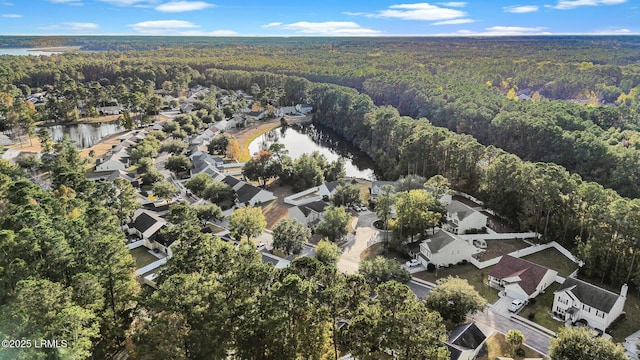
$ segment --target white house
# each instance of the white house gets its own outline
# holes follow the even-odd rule
[[[560,318],[573,323],[582,323],[590,327],[604,332],[611,324],[615,320],[623,313],[624,305],[626,300],[628,287],[625,283],[622,287],[619,295],[612,292],[580,280],[568,277],[565,281],[554,294],[554,300],[552,310],[555,315]]]
[[[339,181],[333,181],[325,183],[324,183],[318,186],[318,192],[320,196],[324,198],[324,197],[331,198],[331,197],[335,192],[340,183]]]
[[[456,234],[465,234],[467,231],[472,230],[486,228],[488,217],[481,212],[461,202],[454,200],[444,207],[447,210],[446,221],[442,228]]]
[[[507,296],[518,299],[527,300],[534,298],[541,293],[556,280],[557,273],[558,272],[528,261],[508,255],[504,255],[488,275],[488,281],[490,286],[500,289],[504,289]]]
[[[272,192],[263,189],[243,181],[239,181],[236,185],[232,187],[236,194],[237,204],[243,205],[248,204],[252,206],[260,205],[276,199]],[[232,178],[230,175],[225,178]]]
[[[129,155],[126,149],[124,148],[119,151],[110,154],[104,158],[100,158],[96,160],[96,164],[95,169],[96,172],[112,172],[118,170],[124,170],[130,166],[129,161]]]
[[[472,360],[476,358],[483,347],[487,339],[487,335],[482,331],[473,323],[468,323],[459,325],[451,331],[448,341],[444,342],[449,350],[451,360]]]
[[[445,266],[453,265],[464,260],[468,261],[473,255],[482,251],[466,241],[451,233],[444,230],[440,230],[436,234],[420,243],[420,252],[418,255],[418,259],[425,267],[430,263],[440,267]]]
[[[310,227],[314,224],[320,221],[323,217],[323,213],[325,209],[329,204],[323,201],[316,201],[297,206],[292,207],[288,209],[288,215],[290,219],[295,219],[304,225]]]
[[[102,115],[116,115],[120,114],[123,109],[123,107],[119,105],[114,105],[110,106],[101,106],[96,108],[97,111]]]
[[[302,114],[305,115],[313,111],[313,106],[309,104],[299,104],[295,105],[296,112],[297,111]]]
[[[370,190],[370,199],[373,200],[377,199],[378,196],[383,193],[382,187],[386,185],[390,186],[393,188],[391,192],[394,193],[396,190],[397,182],[393,181],[372,181],[372,182]]]

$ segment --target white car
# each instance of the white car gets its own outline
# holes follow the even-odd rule
[[[260,243],[256,245],[256,250],[261,251],[265,249],[266,248],[266,244],[264,242],[260,242]]]
[[[520,310],[525,305],[525,301],[520,299],[516,299],[512,301],[508,308],[509,311],[514,313]]]
[[[409,268],[419,266],[420,264],[418,260],[416,259],[411,259],[411,260],[406,262],[405,265],[405,266]]]

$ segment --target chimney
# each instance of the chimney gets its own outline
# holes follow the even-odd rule
[[[621,289],[620,296],[626,298],[627,296],[628,289],[628,285],[626,284],[627,283],[623,284]]]

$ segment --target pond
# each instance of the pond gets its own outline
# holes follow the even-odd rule
[[[58,51],[43,51],[35,49],[23,48],[0,48],[0,55],[25,56],[31,55],[32,56],[46,55],[49,56],[54,54],[58,54],[63,53]]]
[[[370,180],[375,180],[377,176],[374,163],[366,154],[355,147],[339,135],[330,129],[323,127],[311,125],[298,126],[283,128],[279,128],[266,133],[252,141],[249,145],[249,152],[253,154],[275,142],[283,144],[288,151],[288,155],[293,159],[297,159],[303,154],[310,154],[315,151],[325,156],[329,161],[334,161],[341,157],[345,160],[346,176]]]
[[[77,124],[67,125],[59,125],[44,127],[50,134],[54,141],[59,141],[65,134],[74,142],[78,148],[88,148],[98,143],[104,138],[108,136],[126,130],[115,122],[105,122],[103,123]]]

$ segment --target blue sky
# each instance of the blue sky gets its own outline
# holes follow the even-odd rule
[[[280,1],[236,0],[6,0],[0,0],[0,35],[135,35],[284,36],[382,36],[405,35],[528,35],[551,34],[640,34],[640,0],[583,0],[509,1],[505,0],[430,2],[359,0]]]

